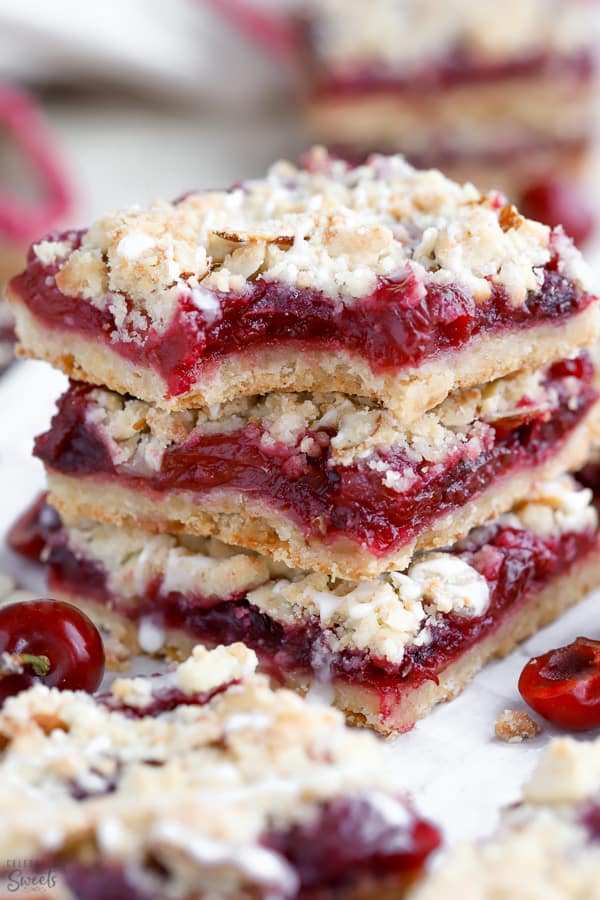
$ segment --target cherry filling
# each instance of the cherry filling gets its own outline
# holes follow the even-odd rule
[[[551,322],[558,324],[584,309],[594,300],[559,273],[557,258],[545,268],[543,285],[538,292],[530,292],[524,304],[516,306],[502,288],[492,284],[490,299],[480,304],[455,285],[422,285],[411,272],[396,280],[381,279],[373,295],[348,303],[336,302],[317,291],[259,279],[239,294],[214,294],[221,306],[221,316],[210,325],[188,295],[182,291],[176,311],[165,331],[151,327],[143,338],[132,330],[124,336],[117,336],[113,313],[81,299],[61,294],[54,281],[58,265],[44,265],[31,250],[27,270],[12,280],[11,289],[45,327],[78,334],[103,343],[136,365],[152,367],[163,379],[171,396],[182,395],[226,357],[246,351],[285,348],[299,352],[315,350],[333,352],[344,350],[367,360],[375,373],[394,372],[464,346],[479,335]]]
[[[355,889],[365,880],[372,890],[377,884],[393,879],[395,889],[401,890],[408,886],[421,872],[428,858],[441,844],[441,836],[436,828],[416,815],[408,806],[391,798],[384,798],[386,806],[398,804],[398,821],[390,821],[368,794],[334,799],[321,805],[315,817],[305,824],[294,826],[287,831],[275,830],[262,836],[261,844],[286,860],[297,876],[298,889],[291,895],[288,890],[280,896],[304,900],[327,893]],[[169,893],[169,873],[162,864],[149,858],[138,876],[123,866],[64,861],[54,864],[52,860],[36,867],[37,871],[59,871],[76,900],[161,900]],[[139,875],[152,875],[152,880]]]
[[[139,719],[149,717],[156,717],[184,706],[205,706],[215,697],[237,684],[240,680],[233,680],[208,691],[195,694],[188,694],[175,687],[159,688],[153,696],[152,702],[140,707],[127,705],[117,700],[111,692],[98,695],[97,700],[113,711],[120,712],[128,718]]]
[[[499,479],[527,466],[538,466],[560,450],[562,443],[588,411],[598,396],[592,386],[593,368],[584,354],[574,360],[558,363],[549,369],[546,385],[557,397],[551,415],[523,403],[514,417],[495,423],[479,448],[474,453],[469,443],[461,443],[442,463],[414,462],[403,449],[392,449],[378,455],[385,469],[400,473],[410,485],[400,493],[387,486],[384,473],[372,470],[372,455],[348,466],[331,466],[330,432],[313,432],[314,455],[303,454],[296,446],[263,444],[264,430],[254,422],[235,432],[208,434],[194,432],[184,441],[165,450],[159,472],[135,473],[131,466],[114,464],[102,435],[87,418],[90,387],[76,384],[62,398],[50,431],[36,440],[35,454],[52,470],[71,476],[113,479],[128,489],[148,492],[155,498],[179,491],[190,491],[200,498],[221,489],[240,492],[287,516],[306,537],[315,536],[327,543],[350,538],[373,555],[382,558],[414,539],[438,518],[462,507]],[[575,377],[582,384],[579,394],[573,398],[567,387]]]
[[[568,79],[583,84],[590,81],[597,69],[594,51],[583,49],[570,54],[538,53],[491,63],[474,60],[458,46],[453,52],[436,62],[431,62],[421,69],[401,71],[375,59],[372,63],[328,66],[326,59],[321,66],[317,58],[312,65],[317,74],[312,89],[317,98],[330,99],[366,95],[376,92],[390,92],[394,94],[406,94],[408,98],[455,87],[466,83],[473,85],[520,78]],[[306,31],[307,51],[312,57],[311,28]]]
[[[390,714],[406,691],[418,687],[428,680],[437,681],[439,674],[477,643],[493,633],[506,618],[516,613],[521,605],[582,559],[598,545],[595,530],[568,533],[542,538],[530,532],[492,525],[480,538],[471,542],[459,555],[486,577],[490,590],[490,604],[484,616],[471,618],[451,613],[443,616],[430,630],[430,640],[421,646],[408,645],[402,662],[399,666],[358,651],[329,652],[319,623],[314,619],[293,628],[271,618],[243,597],[215,598],[164,591],[160,580],[148,586],[134,610],[111,595],[105,581],[104,596],[97,590],[90,594],[88,587],[89,562],[78,559],[65,543],[55,541],[50,555],[49,582],[52,590],[68,595],[92,598],[137,621],[150,617],[160,627],[182,631],[209,645],[228,644],[241,640],[258,652],[263,670],[283,682],[290,676],[333,678],[367,686],[379,694],[382,716]]]
[[[121,865],[115,864],[93,864],[75,861],[57,861],[49,860],[39,864],[35,870],[50,879],[50,886],[55,887],[59,873],[68,887],[70,896],[75,900],[111,900],[164,900],[164,894],[160,885],[153,887],[138,882],[134,875]],[[43,885],[40,897],[48,890],[48,885]]]
[[[296,826],[288,831],[265,836],[263,843],[285,857],[295,870],[301,886],[301,893],[312,890],[351,887],[361,878],[375,877],[381,879],[391,876],[400,877],[407,885],[419,874],[429,856],[440,844],[441,838],[438,830],[428,823],[415,817],[414,813],[398,801],[398,821],[389,820],[368,796],[347,798],[337,798],[323,805],[316,820]],[[397,804],[392,798],[386,798],[386,804]]]

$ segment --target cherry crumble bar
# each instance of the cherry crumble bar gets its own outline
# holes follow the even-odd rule
[[[417,172],[400,157],[375,156],[356,169],[315,149],[301,170],[281,162],[264,179],[244,182],[229,191],[191,194],[178,202],[111,214],[83,232],[52,236],[32,246],[26,271],[11,281],[10,291],[22,353],[46,359],[75,377],[172,409],[202,406],[272,391],[335,391],[371,398],[394,410],[404,424],[416,419],[455,389],[480,384],[527,367],[533,369],[568,355],[595,339],[599,314],[582,259],[564,233],[525,219],[497,193],[483,195],[471,185],[460,186],[435,171]]]
[[[576,742],[568,737],[551,742],[525,789],[522,802],[507,809],[498,833],[491,839],[479,845],[466,845],[453,850],[436,871],[411,893],[411,900],[437,900],[441,898],[462,897],[466,900],[497,900],[501,898],[575,900],[597,900],[600,896],[600,742]]]
[[[53,889],[43,895],[74,900],[147,900],[211,898],[222,900],[271,900],[399,897],[421,872],[425,862],[440,840],[437,830],[415,814],[403,798],[391,753],[368,733],[348,730],[337,711],[305,702],[292,692],[271,690],[265,677],[255,674],[256,656],[241,643],[209,652],[198,646],[180,666],[160,676],[117,679],[109,692],[95,696],[37,686],[7,701],[0,714],[0,794],[5,815],[0,818],[0,860],[31,860],[30,875],[52,872]],[[16,873],[0,872],[0,885],[8,892]]]
[[[584,595],[600,578],[600,550],[591,492],[577,489],[567,476],[557,482],[545,482],[522,503],[490,525],[472,530],[466,540],[447,550],[418,555],[405,573],[391,572],[374,579],[352,582],[283,567],[272,560],[230,547],[213,539],[149,534],[139,529],[90,524],[71,527],[49,539],[49,586],[53,596],[76,603],[125,645],[127,652],[182,650],[198,641],[210,646],[242,640],[257,652],[263,670],[282,683],[304,691],[311,687],[325,692],[352,720],[387,733],[407,730],[434,705],[457,694],[488,659],[507,652]]]
[[[209,535],[273,556],[287,564],[356,580],[408,566],[414,551],[449,545],[480,523],[506,511],[515,501],[529,494],[536,482],[582,465],[588,455],[598,403],[592,363],[586,353],[534,373],[526,372],[450,395],[441,405],[405,427],[394,414],[368,401],[336,394],[272,394],[259,398],[246,398],[206,409],[169,413],[147,403],[86,385],[74,384],[61,400],[50,430],[36,441],[36,455],[46,464],[51,500],[68,523],[86,518],[118,525],[140,526],[152,531]]]

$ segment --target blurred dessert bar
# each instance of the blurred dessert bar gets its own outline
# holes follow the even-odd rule
[[[498,187],[530,214],[555,226],[570,214],[577,238],[584,238],[592,223],[579,206],[583,197],[576,187],[584,178],[595,127],[596,90],[597,8],[586,0],[478,0],[370,0],[311,0],[302,24],[309,121],[314,137],[351,158],[363,158],[368,152],[402,152],[418,167],[436,166],[460,181],[469,179],[483,188]],[[572,207],[569,212],[569,186],[573,186]]]
[[[121,525],[141,525],[151,530],[209,535],[271,555],[285,563],[350,578],[372,576],[392,568],[405,569],[415,551],[447,545],[463,536],[471,527],[505,511],[540,481],[580,467],[587,457],[598,408],[594,366],[584,351],[579,357],[455,393],[409,426],[403,426],[394,414],[368,401],[337,394],[271,394],[261,398],[243,398],[213,407],[172,413],[104,389],[74,383],[62,399],[49,431],[37,439],[35,453],[46,465],[52,502],[66,519],[85,518]]]
[[[527,367],[533,369],[567,356],[595,339],[599,311],[590,290],[590,273],[564,233],[524,218],[497,193],[482,194],[471,185],[460,186],[435,171],[417,172],[400,157],[376,157],[356,169],[315,149],[302,169],[280,162],[261,180],[243,182],[231,190],[188,195],[177,203],[108,215],[83,232],[71,232],[36,243],[30,251],[27,268],[9,286],[22,353],[45,359],[72,376],[171,409],[198,407],[271,391],[334,391],[368,397],[394,410],[402,423],[409,423],[440,402],[454,389],[481,384]]]
[[[313,572],[289,569],[269,559],[208,539],[186,536],[152,535],[137,528],[80,523],[53,534],[49,541],[49,586],[53,596],[78,604],[131,653],[183,651],[199,641],[209,646],[242,640],[257,652],[262,669],[279,682],[302,691],[313,688],[327,696],[353,721],[386,733],[405,731],[436,704],[455,696],[487,661],[509,651],[578,600],[600,580],[600,545],[590,491],[578,488],[569,477],[542,484],[508,514],[471,532],[462,542],[449,549],[417,555],[405,572],[391,571],[374,579],[349,582]]]
[[[461,896],[473,900],[494,900],[502,898],[554,898],[564,900],[594,900],[599,897],[600,870],[600,853],[598,847],[600,832],[600,741],[578,742],[570,738],[561,738],[553,741],[543,755],[525,789],[522,801],[509,807],[505,812],[499,829],[495,836],[479,844],[464,845],[452,850],[436,871],[411,893],[411,900],[436,900]]]
[[[107,693],[92,695],[37,686],[8,701],[0,712],[0,795],[3,809],[12,811],[0,821],[0,889],[3,897],[12,896],[11,884],[35,885],[34,896],[83,900],[129,897],[134,900],[221,898],[273,898],[278,900],[403,897],[441,841],[439,831],[416,813],[404,796],[392,754],[371,735],[346,728],[338,711],[305,702],[291,692],[270,690],[265,677],[255,674],[256,656],[240,644],[208,652],[199,646],[185,662],[160,676],[117,679]]]

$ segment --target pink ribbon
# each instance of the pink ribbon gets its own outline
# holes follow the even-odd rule
[[[28,203],[8,188],[0,187],[0,236],[16,243],[28,242],[42,235],[66,214],[71,204],[71,193],[61,166],[58,161],[52,138],[47,125],[34,101],[25,92],[7,84],[0,84],[0,121],[22,152],[24,160],[28,163],[39,184],[41,196],[39,203]]]

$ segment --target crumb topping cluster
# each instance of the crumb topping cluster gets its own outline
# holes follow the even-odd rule
[[[147,590],[148,586],[160,580],[164,593],[177,592],[194,594],[207,598],[227,599],[247,592],[267,581],[274,571],[281,571],[281,564],[272,563],[269,559],[245,550],[227,545],[213,537],[208,538],[186,535],[151,534],[139,528],[117,528],[111,525],[88,523],[69,529],[69,546],[77,556],[98,562],[107,574],[109,592],[128,602],[133,601]]]
[[[432,631],[441,616],[451,613],[477,618],[486,612],[491,597],[488,582],[460,553],[474,542],[485,545],[486,535],[499,527],[518,528],[534,532],[544,538],[566,532],[583,532],[598,525],[590,490],[576,490],[574,480],[567,476],[556,481],[541,483],[530,498],[491,524],[472,531],[468,539],[443,552],[434,551],[417,555],[406,572],[389,572],[362,582],[345,581],[322,574],[290,569],[254,554],[229,547],[214,539],[149,535],[142,530],[92,524],[68,529],[69,547],[81,558],[99,562],[107,573],[109,590],[117,597],[134,605],[150,586],[162,581],[161,592],[177,591],[225,600],[233,595],[246,593],[249,601],[272,618],[288,626],[302,626],[316,621],[323,633],[322,647],[324,666],[330,654],[346,650],[362,651],[395,665],[401,663],[408,645],[428,643]]]
[[[272,618],[291,626],[316,619],[323,633],[323,667],[327,668],[327,655],[348,650],[357,650],[396,665],[402,662],[407,645],[427,643],[430,638],[430,630],[439,616],[450,612],[469,617],[482,616],[489,604],[490,594],[487,580],[459,557],[449,553],[437,552],[425,554],[404,573],[391,572],[374,579],[357,583],[338,580],[333,582],[328,576],[317,573],[309,574],[297,581],[286,579],[268,583],[251,592],[248,599]]]
[[[274,165],[264,179],[245,182],[231,190],[192,194],[175,204],[159,203],[146,210],[132,209],[113,213],[96,222],[84,235],[79,250],[68,241],[43,241],[33,249],[44,265],[57,264],[56,284],[64,294],[78,297],[113,314],[116,339],[140,341],[150,327],[165,328],[182,300],[201,312],[205,329],[219,322],[229,293],[244,294],[256,281],[279,282],[301,289],[315,289],[340,304],[371,295],[381,278],[406,284],[416,302],[430,284],[458,286],[480,303],[488,299],[495,284],[504,289],[515,305],[523,304],[528,292],[540,289],[544,268],[555,251],[565,245],[564,273],[578,282],[584,270],[580,257],[561,232],[523,218],[496,193],[483,195],[472,186],[455,184],[436,171],[415,171],[401,156],[374,156],[364,165],[353,168],[316,148],[310,153],[303,170],[282,162]]]
[[[495,734],[498,739],[508,743],[521,743],[532,738],[537,736],[542,731],[540,726],[526,711],[507,709],[500,715],[495,724]]]
[[[375,65],[405,74],[422,69],[425,64],[444,62],[460,50],[462,56],[473,63],[492,65],[534,56],[540,53],[568,54],[592,44],[590,32],[591,14],[589,7],[566,0],[506,0],[501,4],[487,0],[474,4],[467,0],[447,0],[442,4],[434,0],[376,0],[366,9],[362,0],[310,0],[309,13],[313,26],[311,30],[313,49],[324,65],[341,76],[354,70]],[[401,35],[410,35],[410,40],[401,39]]]
[[[370,734],[345,728],[342,713],[321,705],[309,705],[291,691],[271,691],[266,677],[255,675],[256,655],[240,643],[210,652],[198,646],[184,664],[162,676],[117,680],[106,698],[37,686],[7,701],[0,714],[0,793],[3,808],[12,814],[0,818],[0,858],[39,859],[64,851],[69,858],[144,867],[150,857],[174,879],[182,897],[231,884],[233,897],[243,885],[260,885],[266,895],[295,896],[296,874],[282,856],[259,843],[262,835],[314,819],[319,804],[339,796],[359,796],[376,805],[384,822],[411,829],[411,811],[396,797],[398,780],[388,750]],[[222,687],[205,705],[182,703],[170,711],[156,711],[162,694],[179,691],[184,700]]]
[[[368,400],[335,393],[271,394],[260,397],[247,397],[202,409],[170,412],[98,387],[89,393],[86,421],[101,432],[115,465],[142,472],[159,471],[164,453],[171,445],[182,443],[191,435],[230,434],[254,423],[261,428],[260,443],[263,452],[276,454],[281,444],[294,449],[297,454],[314,459],[327,452],[329,467],[351,465],[367,458],[372,469],[390,480],[390,487],[398,489],[400,473],[394,471],[384,456],[388,450],[402,451],[406,460],[415,465],[421,462],[440,463],[457,450],[474,458],[494,440],[494,431],[488,424],[522,415],[525,408],[530,415],[552,410],[557,401],[555,386],[545,384],[545,369],[532,372],[524,372],[451,394],[444,402],[409,425],[404,425],[389,411]],[[581,390],[581,382],[575,378],[565,379],[564,386],[575,398]]]
[[[500,517],[499,522],[503,525],[531,531],[542,537],[546,537],[556,534],[581,531],[598,528],[598,515],[593,503],[593,493],[589,488],[574,489],[574,480],[567,475],[556,479],[539,482],[530,498],[518,502],[510,513]]]
[[[483,844],[462,846],[453,851],[440,867],[415,891],[414,900],[436,900],[441,897],[458,895],[468,884],[473,897],[543,897],[570,900],[597,898],[600,873],[600,855],[597,830],[600,790],[600,742],[577,742],[570,738],[560,738],[551,743],[525,789],[523,804],[507,809],[497,837]]]
[[[333,579],[323,574],[291,570],[284,566],[269,564],[265,558],[229,548],[214,539],[177,538],[166,535],[152,536],[140,530],[95,524],[68,530],[69,546],[78,557],[99,562],[106,571],[109,589],[113,595],[133,605],[151,585],[161,582],[161,594],[173,591],[225,600],[234,595],[247,592],[248,600],[271,618],[288,625],[297,626],[316,620],[323,632],[323,655],[344,650],[360,650],[393,663],[401,662],[407,644],[427,640],[427,627],[433,624],[437,616],[452,612],[467,616],[481,616],[490,601],[487,581],[474,568],[452,553],[430,553],[420,556],[405,573],[393,572],[359,583]]]

